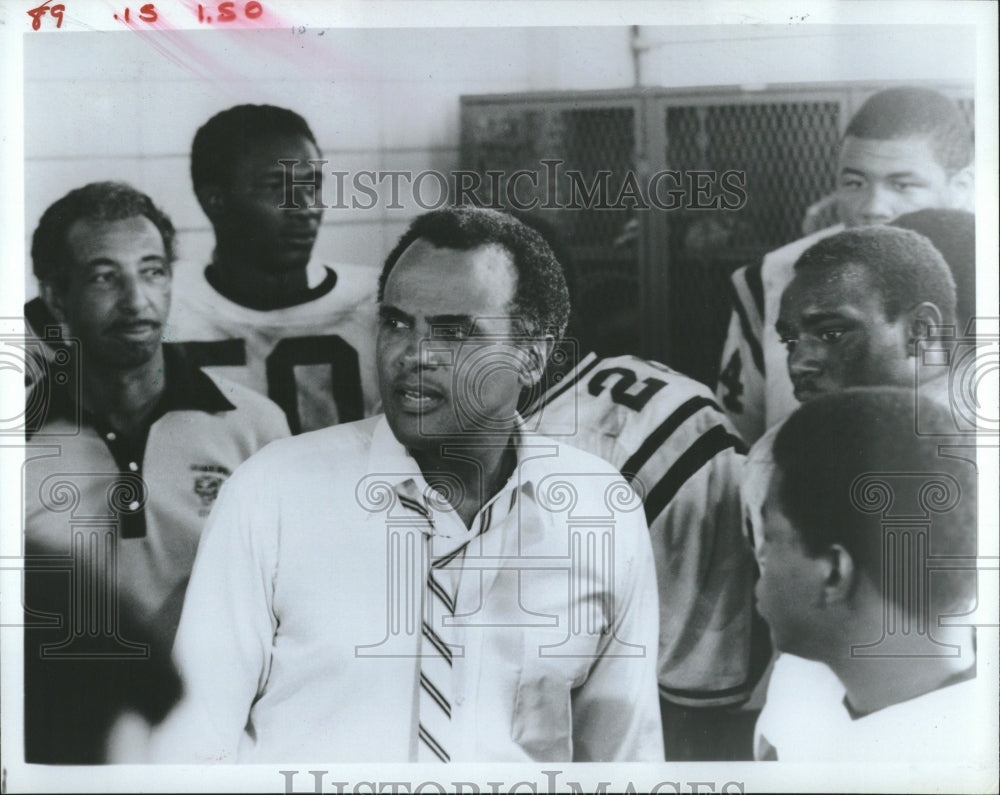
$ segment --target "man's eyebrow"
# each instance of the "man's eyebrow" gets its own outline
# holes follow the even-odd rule
[[[380,319],[385,320],[397,320],[412,321],[413,317],[393,306],[383,304],[378,307],[378,314]]]
[[[820,310],[816,311],[805,310],[801,315],[803,322],[816,323],[832,320],[841,321],[850,319],[849,314],[839,311]]]
[[[428,323],[432,326],[455,326],[472,327],[475,320],[473,316],[466,314],[441,314],[428,317]]]

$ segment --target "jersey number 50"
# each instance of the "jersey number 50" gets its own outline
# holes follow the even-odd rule
[[[265,360],[268,397],[285,411],[292,434],[300,433],[302,429],[299,413],[294,367],[306,365],[328,365],[331,369],[332,396],[340,423],[363,419],[364,409],[358,352],[338,335],[315,335],[281,339],[274,347]],[[245,340],[238,338],[218,341],[199,341],[184,343],[189,355],[198,366],[245,366],[247,361]]]

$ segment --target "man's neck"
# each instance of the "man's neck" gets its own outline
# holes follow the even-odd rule
[[[828,664],[844,685],[848,704],[855,713],[865,715],[931,692],[953,683],[974,664],[975,655],[970,633],[966,627],[940,628],[956,630],[934,640],[959,645],[959,656],[925,657],[912,656],[876,657],[845,656]]]
[[[505,484],[515,469],[517,458],[515,435],[511,435],[486,442],[477,439],[475,446],[464,446],[469,443],[458,440],[452,445],[445,443],[440,446],[439,453],[416,451],[411,453],[417,462],[428,484],[447,497],[448,501],[468,528],[481,509]]]
[[[264,311],[291,306],[303,302],[309,294],[308,277],[306,267],[289,271],[276,271],[262,267],[251,257],[228,251],[224,248],[217,248],[212,263],[208,266],[207,277],[212,286],[227,299],[248,308]]]
[[[144,425],[163,394],[166,385],[162,345],[148,362],[131,369],[110,369],[90,361],[84,362],[81,393],[83,408],[106,421],[115,430],[127,436],[135,435]]]

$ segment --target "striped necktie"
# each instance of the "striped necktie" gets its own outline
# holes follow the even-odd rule
[[[443,638],[450,635],[444,619],[455,615],[458,578],[460,571],[449,567],[452,562],[463,557],[468,543],[476,536],[486,532],[491,525],[493,505],[489,505],[480,515],[478,532],[458,538],[448,538],[434,535],[435,526],[430,512],[421,501],[408,495],[398,494],[401,504],[423,517],[427,525],[424,538],[426,576],[422,596],[419,682],[417,762],[450,762],[453,730],[451,720],[453,693],[453,647]]]

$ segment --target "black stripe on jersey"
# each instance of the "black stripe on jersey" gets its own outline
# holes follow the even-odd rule
[[[715,401],[707,397],[697,396],[683,403],[659,426],[650,434],[638,449],[624,464],[620,469],[623,475],[630,484],[637,474],[648,461],[671,435],[679,428],[681,424],[703,408],[712,407],[721,414],[721,410]]]
[[[761,342],[755,335],[740,296],[731,280],[727,283],[729,290],[731,303],[739,318],[743,334],[749,346],[754,363],[760,372],[764,374],[764,362]]]
[[[745,268],[745,280],[750,293],[756,305],[759,315],[763,318],[765,314],[764,295],[764,290],[762,280],[762,271],[763,259]]]
[[[644,506],[647,520],[649,524],[663,511],[686,481],[711,460],[714,456],[727,449],[733,448],[740,453],[746,453],[746,447],[740,438],[730,433],[721,423],[711,428],[696,441],[679,457],[664,476],[650,491],[646,498]]]
[[[525,416],[529,416],[537,411],[546,404],[553,402],[564,393],[576,385],[579,381],[599,364],[601,360],[600,357],[595,356],[591,362],[582,368],[578,369],[575,373],[571,372],[561,381],[556,384],[533,405],[526,410]]]

